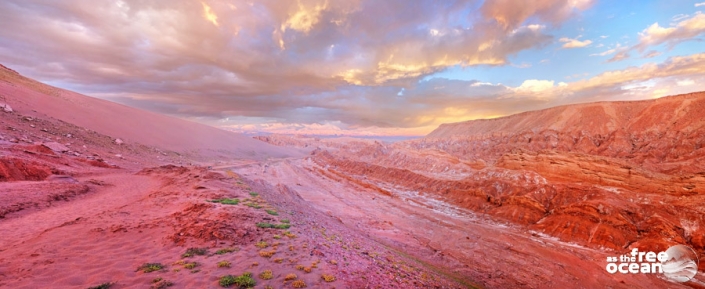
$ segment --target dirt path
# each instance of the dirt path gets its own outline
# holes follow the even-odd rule
[[[106,185],[97,188],[97,192],[86,195],[69,202],[58,202],[48,208],[5,220],[0,223],[0,236],[13,236],[0,239],[0,248],[10,248],[34,238],[47,231],[77,220],[90,218],[105,212],[110,211],[134,202],[143,197],[149,192],[157,188],[160,181],[147,176],[140,176],[125,172],[91,177],[90,178]],[[83,182],[88,179],[78,179]]]

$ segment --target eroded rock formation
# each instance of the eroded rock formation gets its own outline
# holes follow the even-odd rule
[[[456,205],[512,222],[526,228],[588,247],[619,250],[635,247],[651,251],[663,250],[674,244],[688,244],[701,253],[705,252],[705,119],[705,93],[695,93],[645,101],[594,103],[559,107],[500,118],[443,125],[424,138],[391,144],[370,142],[347,146],[311,139],[287,140],[285,136],[270,136],[263,140],[274,144],[304,147],[321,147],[312,153],[311,160],[326,174],[390,195],[407,190],[440,198]]]

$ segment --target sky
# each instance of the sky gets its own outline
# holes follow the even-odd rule
[[[0,1],[0,63],[39,81],[87,95],[240,132],[296,133],[326,135],[390,136],[423,136],[443,123],[498,117],[521,112],[568,104],[612,100],[637,100],[705,90],[705,1],[671,0],[667,1],[529,0],[444,1],[306,0],[277,1],[157,0],[6,0]]]

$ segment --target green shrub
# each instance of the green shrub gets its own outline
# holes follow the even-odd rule
[[[235,252],[237,250],[234,248],[223,248],[225,249],[221,249],[215,252],[215,254],[219,255],[223,255],[223,254]]]
[[[224,287],[228,287],[236,284],[239,288],[248,288],[256,286],[256,281],[252,277],[251,273],[246,272],[239,276],[235,276],[231,275],[222,276],[219,281],[219,284]]]
[[[262,228],[266,228],[285,229],[289,229],[291,225],[287,224],[280,224],[262,223],[257,223],[257,227]]]
[[[219,284],[223,287],[227,287],[231,286],[235,284],[235,276],[231,275],[225,275],[227,276],[222,276],[219,281]]]
[[[181,256],[184,258],[190,257],[198,255],[205,255],[208,253],[208,249],[206,248],[199,248],[191,247],[193,248],[188,248],[184,254]]]
[[[239,199],[221,198],[223,199],[209,200],[209,202],[216,203],[224,204],[229,205],[237,205],[240,201]]]
[[[244,204],[247,206],[255,209],[259,209],[263,207],[259,205],[254,203],[246,203],[248,204]]]
[[[161,270],[165,267],[163,264],[159,263],[145,263],[138,267],[137,271],[138,271],[142,270],[144,273],[148,273]]]

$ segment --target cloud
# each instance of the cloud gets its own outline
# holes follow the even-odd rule
[[[696,3],[695,2],[694,7],[698,7],[705,6],[705,2],[699,2],[701,3]]]
[[[149,86],[149,90],[165,92],[180,88],[186,75],[195,76],[204,82],[229,75],[228,82],[209,83],[213,90],[230,91],[237,95],[257,95],[271,93],[282,93],[303,85],[325,90],[340,84],[377,85],[409,83],[454,65],[507,65],[509,56],[524,50],[544,46],[553,38],[544,32],[546,25],[538,23],[497,22],[498,17],[517,14],[526,17],[537,17],[557,24],[586,7],[585,2],[566,4],[561,1],[537,1],[539,8],[528,5],[500,5],[502,1],[486,0],[479,9],[471,0],[448,3],[426,1],[411,5],[402,0],[380,2],[368,0],[341,1],[331,0],[261,1],[226,3],[221,1],[171,1],[167,4],[148,1],[102,1],[90,6],[80,5],[79,0],[57,1],[30,1],[11,0],[0,3],[0,18],[3,24],[0,41],[6,49],[0,57],[31,76],[43,79],[61,80],[72,85],[105,84],[141,93]],[[469,24],[462,16],[475,9],[488,10],[486,17],[475,17]],[[49,65],[57,65],[48,74]],[[273,85],[270,79],[278,79]],[[24,51],[19,55],[13,51]]]
[[[653,50],[652,50],[648,52],[642,57],[645,58],[652,58],[660,55],[663,53]]]
[[[590,56],[605,56],[610,55],[618,51],[624,50],[626,48],[622,47],[619,43],[617,43],[614,48],[607,50],[603,52],[599,53],[590,54]]]
[[[663,27],[656,23],[653,24],[639,33],[639,42],[634,48],[642,52],[648,47],[663,44],[667,44],[672,47],[681,42],[689,40],[705,32],[705,14],[698,12],[691,17],[686,15],[682,15],[678,18],[680,21],[668,27]]]
[[[591,44],[592,42],[591,40],[587,40],[581,41],[577,39],[566,38],[564,37],[565,38],[560,38],[559,41],[565,43],[561,46],[564,48],[580,48],[585,47]]]
[[[676,82],[678,86],[690,86],[696,83],[692,80],[690,79],[686,79],[684,80],[678,81]]]
[[[686,14],[676,14],[678,15],[674,15],[671,19],[673,21],[681,21],[688,18],[690,16]]]
[[[522,82],[522,84],[514,90],[521,93],[539,93],[547,91],[555,88],[554,84],[555,82],[551,80],[544,80],[530,79]],[[563,87],[567,85],[566,83],[560,82],[557,87]]]
[[[506,29],[511,29],[518,26],[530,17],[536,17],[545,21],[557,24],[574,15],[576,11],[588,9],[594,2],[591,0],[577,0],[571,1],[549,0],[529,0],[525,1],[499,0],[491,0],[484,2],[480,10],[485,17],[493,19],[502,25]]]
[[[218,26],[217,18],[218,18],[216,14],[214,14],[210,6],[204,2],[201,2],[204,10],[204,16],[208,21],[212,23],[216,26]]]
[[[697,76],[705,74],[705,53],[687,56],[671,57],[661,64],[649,63],[643,65],[639,67],[632,67],[625,69],[605,72],[587,80],[579,81],[573,83],[569,83],[569,87],[573,90],[582,90],[588,88],[622,85],[632,82],[652,79],[682,76]]]
[[[607,60],[607,62],[615,62],[623,60],[629,58],[630,56],[628,52],[629,51],[621,51],[613,56],[613,57]]]
[[[637,51],[642,54],[650,47],[666,44],[671,49],[676,45],[682,42],[692,40],[705,33],[705,15],[701,12],[697,12],[691,16],[683,14],[679,14],[672,17],[672,20],[677,22],[671,24],[667,27],[661,27],[658,23],[654,23],[637,34],[639,35],[638,43],[626,50],[619,53],[607,61],[614,62],[623,60],[629,58],[629,51]],[[657,56],[656,52],[652,50],[644,54],[642,58],[649,58]]]

